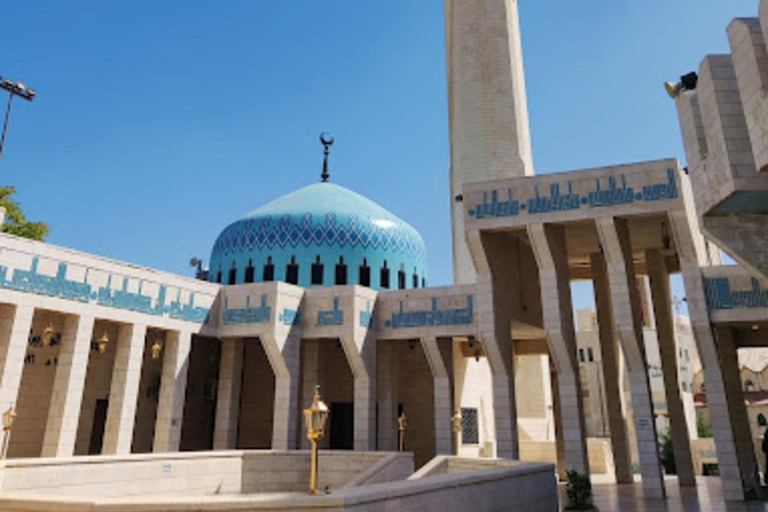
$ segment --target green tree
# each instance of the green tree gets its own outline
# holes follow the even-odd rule
[[[660,461],[665,472],[665,474],[672,475],[676,475],[676,463],[674,455],[674,448],[670,431],[665,431],[660,437]]]
[[[0,187],[0,207],[4,207],[6,211],[5,216],[5,220],[0,231],[10,234],[38,241],[44,241],[48,234],[49,228],[47,223],[37,222],[31,222],[27,220],[19,205],[11,196],[16,192],[14,187],[10,186]]]

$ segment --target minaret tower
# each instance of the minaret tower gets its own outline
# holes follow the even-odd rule
[[[445,0],[451,155],[451,178],[454,278],[458,284],[475,282],[475,270],[465,238],[461,194],[465,184],[534,174],[532,159],[517,0]]]

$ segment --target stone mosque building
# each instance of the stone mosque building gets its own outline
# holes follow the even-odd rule
[[[281,197],[226,226],[212,247],[209,269],[192,279],[0,233],[0,413],[13,405],[17,413],[4,466],[0,466],[0,491],[13,490],[24,481],[12,471],[54,465],[59,458],[220,450],[294,450],[308,448],[301,415],[319,384],[332,412],[322,447],[357,452],[398,451],[398,417],[407,416],[405,447],[420,468],[437,456],[456,453],[468,458],[553,459],[561,477],[568,468],[587,475],[609,467],[619,485],[639,474],[646,498],[665,496],[658,446],[657,395],[663,396],[680,485],[696,485],[691,420],[681,374],[680,330],[670,290],[670,275],[682,275],[690,319],[685,335],[698,350],[724,496],[737,501],[758,491],[757,467],[739,374],[737,348],[768,346],[768,143],[765,110],[768,106],[768,0],[760,2],[760,19],[738,19],[728,28],[733,55],[706,57],[695,81],[669,85],[679,111],[688,164],[685,169],[673,158],[552,174],[534,174],[516,0],[445,0],[451,147],[451,193],[456,285],[430,288],[424,241],[413,226],[369,200],[328,180],[328,160],[321,181]],[[577,280],[593,283],[596,309],[590,348],[601,362],[598,388],[583,381],[570,287]],[[600,454],[592,446],[596,428],[585,419],[585,403],[596,391],[602,394]],[[650,375],[644,328],[653,328],[658,350],[654,377]],[[461,411],[460,436],[452,433],[452,416]],[[719,251],[725,251],[740,265],[723,266]],[[163,463],[161,474],[171,473],[171,463]],[[45,489],[66,485],[46,480]]]

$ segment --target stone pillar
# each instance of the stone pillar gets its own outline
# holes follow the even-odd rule
[[[291,332],[290,328],[279,326],[275,333],[263,336],[261,340],[275,376],[275,395],[274,400],[272,450],[289,450],[296,449],[298,445],[297,435],[301,426],[299,418],[302,410],[310,404],[303,404],[299,407],[298,399],[300,375],[300,356],[301,338]]]
[[[633,472],[630,447],[626,421],[626,405],[622,391],[622,373],[620,369],[620,356],[613,318],[613,310],[611,302],[611,291],[609,283],[605,258],[602,254],[590,254],[590,259],[598,324],[598,332],[600,344],[604,389],[611,440],[613,459],[617,484],[633,483]]]
[[[643,334],[639,308],[639,295],[636,282],[629,228],[626,219],[610,218],[601,218],[596,221],[602,247],[606,258],[615,325],[627,364],[633,412],[644,494],[648,497],[658,498],[666,496],[658,451],[658,445],[653,405],[651,397]]]
[[[147,326],[138,324],[124,324],[120,326],[110,388],[109,403],[102,450],[102,454],[130,454],[132,441],[145,343]]]
[[[94,324],[94,317],[68,315],[65,321],[56,370],[43,443],[42,457],[69,457],[73,455],[77,431]]]
[[[169,331],[166,337],[160,391],[157,410],[153,450],[155,452],[174,452],[179,450],[183,417],[186,387],[192,337],[191,332]]]
[[[520,283],[517,274],[514,257],[520,257],[518,242],[504,233],[490,233],[482,234],[478,231],[473,231],[467,234],[477,270],[476,301],[477,322],[479,334],[492,374],[493,409],[496,431],[497,457],[515,460],[519,459],[519,448],[514,375],[514,356],[511,331],[513,310],[519,309]]]
[[[725,401],[729,413],[727,418],[720,417],[717,421],[712,416],[712,410],[710,406],[710,419],[714,430],[716,421],[720,424],[729,422],[734,433],[736,453],[742,469],[742,478],[746,481],[758,481],[758,467],[755,456],[751,431],[744,398],[737,351],[730,325],[715,327],[715,339],[723,378]],[[708,402],[711,402],[709,387],[707,383],[707,392]]]
[[[528,234],[538,262],[544,325],[550,354],[554,361],[557,372],[561,425],[565,447],[566,463],[568,470],[574,470],[582,474],[589,475],[589,465],[585,426],[584,421],[572,304],[565,230],[562,226],[537,224],[528,226]]]
[[[680,388],[678,368],[678,351],[675,333],[672,299],[668,269],[661,253],[657,250],[647,250],[646,255],[646,265],[650,279],[654,315],[659,347],[670,426],[670,432],[673,443],[678,481],[680,485],[692,486],[696,484],[694,472],[688,426]]]
[[[320,356],[321,344],[321,340],[309,340],[304,342],[301,351],[301,390],[299,407],[302,409],[310,404],[313,398],[316,385],[322,385],[323,379],[321,372]],[[311,448],[311,444],[306,435],[299,435],[299,441],[302,449],[307,450]]]
[[[375,449],[376,439],[375,432],[376,410],[376,342],[373,333],[366,329],[354,324],[352,335],[343,337],[341,342],[354,377],[354,447],[355,451],[371,451]]]
[[[533,174],[532,157],[517,2],[506,0],[445,0],[448,87],[451,149],[451,197],[453,228],[454,277],[457,284],[471,283],[475,281],[475,271],[465,238],[463,203],[454,199],[462,193],[464,184]]]
[[[0,308],[0,415],[12,405],[16,404],[23,371],[24,359],[35,309],[30,306],[20,305],[15,307],[9,306]]]
[[[221,339],[221,352],[216,409],[216,414],[214,436],[214,450],[229,450],[236,449],[238,444],[238,433],[240,406],[240,398],[244,355],[242,338]]]
[[[452,455],[458,447],[454,447],[451,419],[453,412],[453,407],[451,383],[447,365],[453,361],[445,361],[439,349],[437,339],[433,337],[425,337],[420,340],[428,360],[434,381],[434,414],[436,449],[438,455]]]
[[[381,451],[398,451],[397,405],[397,366],[395,360],[395,347],[393,342],[380,342],[378,365],[378,444],[377,449]]]
[[[556,470],[559,481],[563,482],[567,481],[567,465],[565,447],[562,424],[562,414],[560,406],[559,389],[558,373],[554,365],[554,361],[550,357],[550,376],[552,391],[555,441],[556,455]]]

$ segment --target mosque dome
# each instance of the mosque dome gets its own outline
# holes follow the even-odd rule
[[[272,281],[284,281],[304,287],[344,284],[358,284],[378,290],[424,287],[427,281],[426,248],[421,235],[411,226],[374,202],[341,186],[326,182],[321,182],[303,188],[272,201],[231,224],[220,234],[212,250],[209,277],[211,281],[227,284]]]

